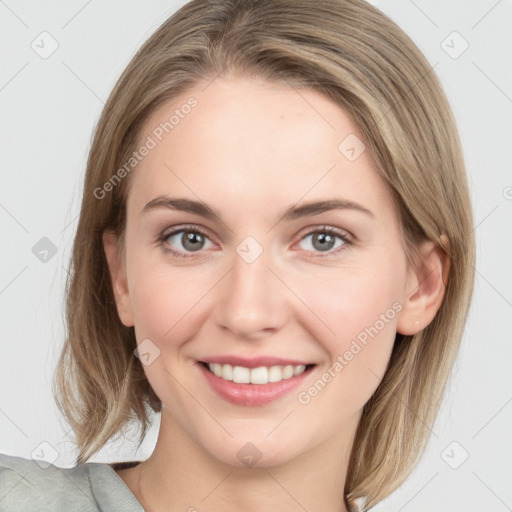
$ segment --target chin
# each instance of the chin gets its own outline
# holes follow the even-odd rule
[[[213,458],[221,462],[230,466],[251,468],[256,467],[262,468],[277,466],[288,462],[301,453],[301,447],[293,447],[290,443],[290,439],[280,438],[276,435],[275,439],[266,439],[260,434],[252,436],[246,434],[237,436],[214,446],[203,446]],[[268,428],[268,433],[272,430]]]

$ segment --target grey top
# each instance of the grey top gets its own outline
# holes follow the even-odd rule
[[[61,468],[45,462],[0,454],[0,512],[25,512],[29,511],[46,512],[144,512],[143,508],[115,470],[133,466],[139,462],[107,464],[103,463],[85,463],[72,468]]]

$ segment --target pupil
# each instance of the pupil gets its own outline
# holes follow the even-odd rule
[[[195,251],[201,248],[200,246],[203,241],[202,239],[202,235],[198,233],[188,232],[183,235],[182,243],[184,247],[189,250]]]
[[[328,250],[333,247],[334,240],[334,236],[330,234],[321,233],[321,234],[314,235],[313,242],[318,241],[320,244],[318,248],[321,250]]]

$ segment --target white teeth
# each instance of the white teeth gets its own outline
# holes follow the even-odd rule
[[[277,382],[281,380],[282,380],[282,367],[278,366],[273,366],[269,368],[268,378],[269,382]]]
[[[282,371],[282,378],[285,379],[292,378],[290,377],[294,376],[294,367],[290,365],[286,365]]]
[[[233,382],[238,383],[250,383],[250,369],[244,367],[236,366],[233,369]]]
[[[250,382],[253,384],[264,384],[268,383],[268,369],[265,367],[257,367],[259,368],[255,368],[251,369],[250,374]]]
[[[306,367],[305,365],[300,365],[294,366],[290,365],[282,366],[260,367],[250,369],[245,367],[237,366],[233,366],[228,364],[208,363],[208,366],[211,372],[225,380],[232,381],[236,383],[253,384],[265,384],[285,380],[303,373]]]
[[[222,365],[217,363],[214,363],[213,366],[213,372],[216,376],[221,377],[222,375]]]
[[[233,368],[231,365],[227,364],[225,365],[221,365],[222,367],[222,378],[226,380],[233,380]]]
[[[304,372],[305,369],[305,365],[299,365],[294,367],[294,375],[298,375]]]

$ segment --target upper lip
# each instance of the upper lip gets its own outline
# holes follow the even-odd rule
[[[223,356],[214,356],[199,360],[203,363],[210,363],[229,364],[233,366],[239,366],[249,368],[280,366],[286,366],[290,365],[294,366],[305,365],[311,365],[313,363],[296,360],[277,357],[262,356],[250,358],[230,355]]]

